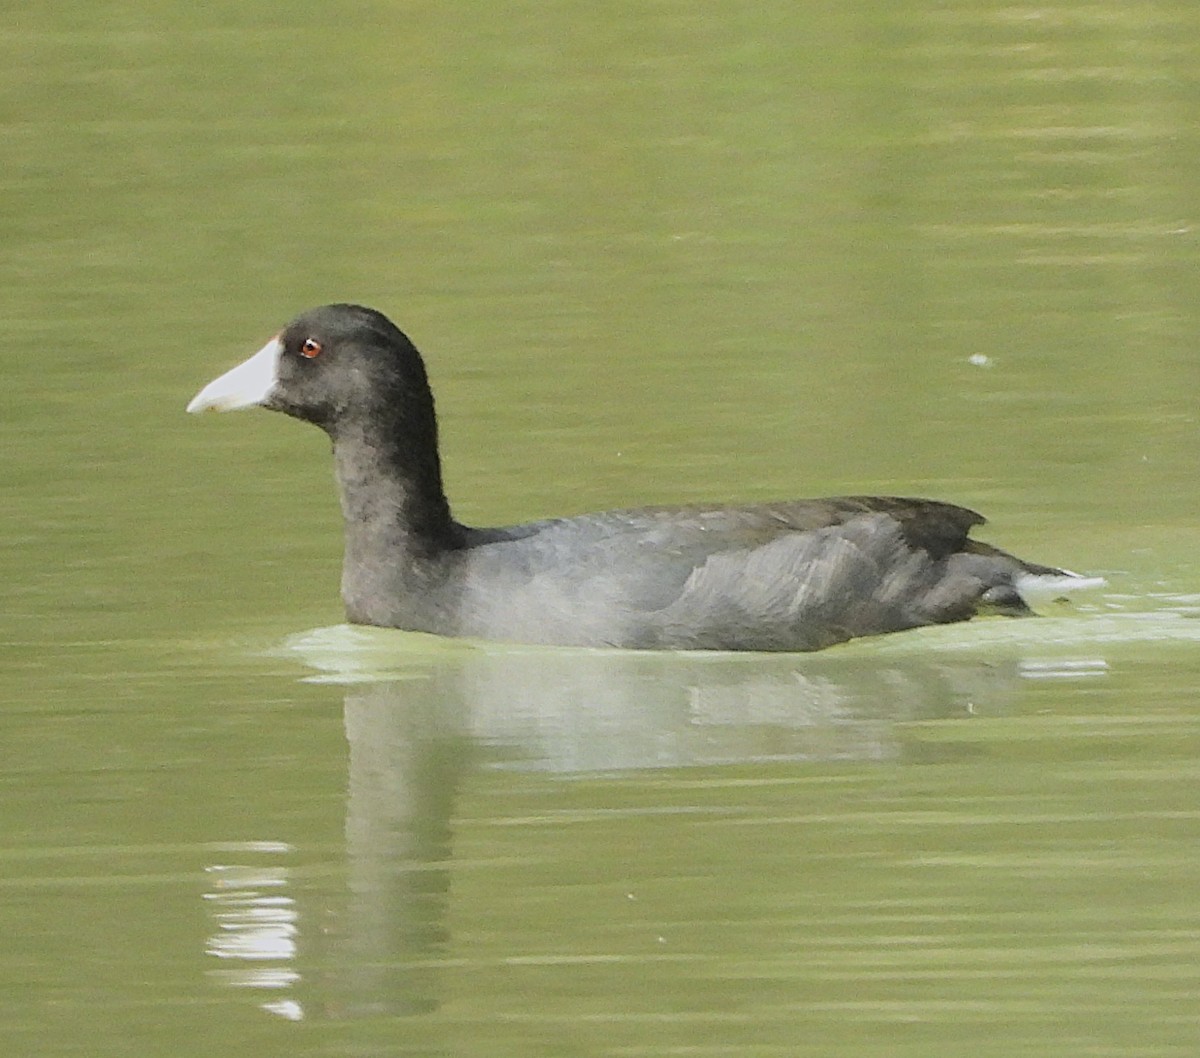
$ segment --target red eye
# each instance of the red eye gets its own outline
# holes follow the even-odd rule
[[[321,343],[312,338],[307,338],[301,345],[299,349],[300,355],[310,359],[319,356],[322,351]]]

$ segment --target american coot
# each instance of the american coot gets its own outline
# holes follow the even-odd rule
[[[434,405],[422,359],[409,339],[381,313],[361,306],[335,303],[300,315],[250,359],[210,383],[187,405],[190,412],[263,406],[318,425],[330,436],[345,525],[342,595],[350,622],[442,634],[545,644],[669,649],[814,650],[855,637],[968,619],[979,612],[1030,614],[1017,586],[1027,576],[1074,576],[1060,569],[1029,563],[967,536],[984,518],[969,509],[925,499],[855,496],[740,506],[704,505],[617,510],[497,528],[472,528],[454,521],[443,489]]]

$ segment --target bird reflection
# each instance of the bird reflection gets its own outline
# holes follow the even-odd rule
[[[324,895],[326,906],[299,917],[291,901],[285,849],[257,849],[256,866],[225,865],[211,869],[213,934],[208,951],[234,967],[221,970],[227,983],[270,992],[262,1008],[289,1019],[419,1014],[439,1007],[438,973],[446,958],[456,793],[473,767],[506,767],[569,775],[766,761],[881,761],[905,754],[896,726],[906,720],[1003,712],[1023,674],[1017,655],[875,653],[863,649],[820,655],[673,654],[456,644],[390,631],[339,626],[296,636],[287,651],[310,667],[309,679],[342,694],[347,747],[344,891]],[[1103,672],[1103,661],[1076,658],[1064,663],[1064,676]]]

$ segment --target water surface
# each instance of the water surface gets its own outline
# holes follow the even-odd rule
[[[603,7],[237,4],[178,9],[148,2],[78,8],[29,3],[0,36],[4,97],[0,296],[8,337],[4,410],[4,707],[0,712],[0,1045],[14,1054],[812,1055],[1192,1056],[1200,1024],[1197,892],[1197,468],[1195,8],[1191,5],[768,5]],[[194,420],[181,413],[191,394],[305,307],[344,298],[388,311],[426,352],[442,415],[447,476],[458,516],[484,524],[641,503],[865,492],[934,495],[986,511],[986,538],[1026,556],[1105,575],[1107,589],[1041,619],[917,631],[798,658],[650,655],[454,644],[339,625],[340,530],[323,437],[267,413]]]

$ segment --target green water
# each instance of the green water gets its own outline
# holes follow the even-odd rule
[[[1193,1056],[1200,1044],[1200,703],[1197,387],[1200,10],[1192,3],[967,3],[645,5],[23,4],[0,33],[0,317],[4,322],[0,793],[0,1048],[5,1055],[839,1056]],[[684,657],[472,646],[339,626],[340,527],[323,437],[266,412],[196,421],[182,407],[204,382],[251,352],[301,308],[343,298],[390,313],[426,352],[442,416],[447,479],[460,518],[486,524],[635,503],[876,491],[939,496],[985,510],[995,544],[1107,577],[1107,589],[1042,619],[925,630],[802,657]]]

